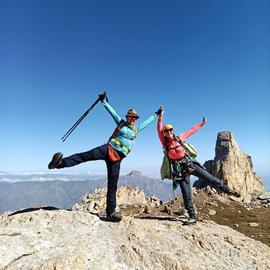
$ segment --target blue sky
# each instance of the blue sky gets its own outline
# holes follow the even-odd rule
[[[54,152],[61,151],[66,155],[88,150],[106,142],[114,128],[114,123],[101,104],[97,105],[93,111],[63,144],[60,139],[68,129],[96,98],[99,92],[106,90],[112,106],[123,116],[129,108],[135,107],[143,120],[152,114],[162,103],[165,108],[164,121],[173,124],[177,133],[181,133],[200,121],[204,114],[209,122],[189,140],[199,149],[200,162],[213,158],[217,132],[227,130],[233,133],[241,149],[252,156],[255,169],[259,175],[270,176],[270,107],[270,23],[269,19],[270,1],[209,1],[30,1],[0,0],[0,7],[0,139],[0,170],[14,172],[47,171],[47,164]],[[133,151],[122,164],[122,172],[135,169],[158,174],[162,155],[161,147],[156,134],[156,122],[140,133]],[[106,169],[103,162],[93,162],[67,169],[61,172],[93,171]]]

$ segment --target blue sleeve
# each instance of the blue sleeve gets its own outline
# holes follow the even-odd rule
[[[117,125],[119,125],[119,123],[120,123],[122,119],[112,107],[106,100],[103,100],[102,103],[106,109],[112,117],[113,118]]]
[[[138,132],[139,132],[145,128],[153,122],[157,117],[157,116],[158,115],[154,114],[151,116],[143,122],[138,125]]]

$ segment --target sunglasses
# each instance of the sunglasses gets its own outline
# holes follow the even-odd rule
[[[138,118],[137,116],[128,116],[128,118],[135,120],[139,119]]]
[[[171,129],[165,129],[164,132],[168,133],[169,132],[173,132],[173,128],[169,128]]]

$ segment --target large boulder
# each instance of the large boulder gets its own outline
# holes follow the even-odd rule
[[[232,133],[227,131],[217,133],[217,138],[215,150],[215,156],[214,160],[210,160],[206,161],[204,165],[209,172],[225,182],[229,187],[241,193],[241,197],[248,200],[250,198],[255,197],[262,193],[264,189],[263,184],[261,177],[257,176],[253,168],[252,158],[241,150],[236,142]],[[194,187],[198,188],[202,188],[206,186],[212,184],[203,179],[199,179],[194,183]]]

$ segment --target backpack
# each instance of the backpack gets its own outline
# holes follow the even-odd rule
[[[165,153],[164,151],[164,155],[162,163],[160,170],[161,179],[163,180],[166,179],[164,178],[173,180],[172,170],[171,165],[169,158],[167,154],[168,148]],[[197,156],[197,151],[195,147],[189,143],[185,141],[183,141],[177,136],[175,136],[175,138],[185,150],[186,151],[186,155],[194,162],[196,161],[195,159]]]
[[[107,142],[108,152],[108,157],[111,162],[115,162],[120,161],[124,158],[122,157],[120,157],[116,150],[108,143]],[[117,133],[122,127],[126,125],[126,123],[125,121],[121,121],[117,127],[115,129],[113,133],[109,139],[108,142],[113,139],[114,139]]]
[[[114,131],[110,137],[108,141],[108,143],[111,139],[115,138],[116,135],[119,130],[126,125],[126,122],[123,120],[121,120],[117,127],[116,127]]]
[[[191,144],[186,141],[182,141],[178,136],[175,137],[176,139],[185,150],[187,155],[191,158],[194,159],[197,157],[197,151],[195,147]]]

